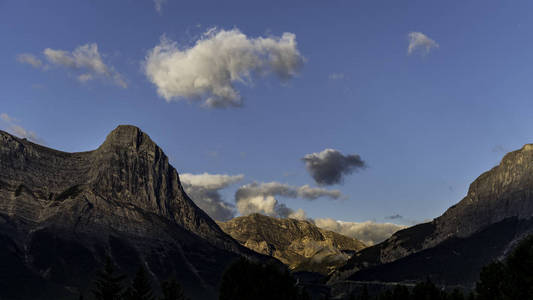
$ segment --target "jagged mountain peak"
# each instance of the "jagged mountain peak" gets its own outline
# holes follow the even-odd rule
[[[155,144],[148,135],[135,126],[121,125],[110,133],[102,145],[93,151],[70,153],[53,150],[0,131],[0,240],[12,246],[0,247],[0,267],[26,274],[30,285],[35,289],[32,299],[50,299],[69,292],[64,290],[47,293],[38,290],[35,286],[70,286],[82,290],[87,288],[95,269],[104,256],[110,255],[124,272],[131,273],[142,263],[159,281],[175,273],[198,299],[215,299],[216,287],[223,271],[231,261],[242,255],[254,260],[275,261],[244,248],[220,229],[218,225],[190,199],[181,186],[178,173],[160,147]],[[16,265],[3,266],[1,261],[14,261]],[[68,253],[80,253],[73,257]]]
[[[141,148],[142,146],[151,148],[152,147],[157,147],[156,143],[150,138],[150,136],[137,127],[132,125],[119,125],[113,130],[108,134],[104,142],[100,148],[109,146],[118,147],[123,147],[137,149]]]

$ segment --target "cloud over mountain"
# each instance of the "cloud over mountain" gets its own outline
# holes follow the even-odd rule
[[[321,228],[337,232],[344,235],[355,238],[370,246],[381,242],[390,237],[394,233],[399,230],[408,227],[406,226],[389,223],[378,223],[370,221],[362,222],[348,222],[340,221],[329,218],[319,218],[314,220],[315,224],[316,225]]]
[[[201,174],[193,174],[185,173],[180,175],[180,180],[186,192],[194,202],[212,218],[218,221],[225,221],[235,217],[235,209],[234,205],[223,200],[223,198],[219,191],[243,179],[244,175],[236,175],[214,174],[205,173]]]
[[[322,185],[331,185],[341,183],[344,175],[350,174],[355,171],[366,168],[366,163],[362,160],[360,156],[356,154],[344,155],[337,150],[333,149],[326,149],[321,152],[313,153],[305,155],[302,159],[305,162],[306,168],[317,184]]]
[[[292,186],[278,182],[260,183],[255,182],[241,187],[236,191],[235,196],[236,206],[240,214],[245,215],[253,213],[262,213],[270,216],[283,217],[289,217],[302,219],[306,218],[305,212],[300,209],[296,211],[288,207],[284,203],[279,203],[276,197],[297,198],[302,198],[308,200],[314,200],[320,197],[327,197],[333,199],[337,199],[342,196],[341,192],[337,190],[328,190],[320,188],[313,188],[307,185],[301,186]]]
[[[436,42],[424,34],[420,32],[409,32],[408,37],[409,43],[407,52],[408,54],[409,55],[413,53],[418,50],[424,55],[429,53],[431,49],[436,48],[440,47],[439,46]]]
[[[5,130],[21,138],[24,138],[38,144],[45,144],[45,141],[41,138],[34,132],[26,129],[20,125],[18,120],[10,116],[6,113],[0,113],[0,126],[2,123],[5,125],[0,127],[4,127]]]
[[[191,47],[178,47],[177,43],[162,37],[160,43],[149,51],[144,64],[146,77],[157,87],[157,93],[167,101],[183,99],[201,101],[204,107],[212,108],[237,107],[242,105],[243,101],[239,91],[235,88],[235,83],[246,84],[252,83],[254,78],[273,73],[281,80],[285,81],[297,74],[303,64],[304,60],[297,48],[296,37],[291,33],[285,33],[280,37],[263,37],[251,38],[247,36],[238,29],[226,30],[211,28]]]

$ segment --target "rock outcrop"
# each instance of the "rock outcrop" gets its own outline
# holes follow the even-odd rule
[[[352,275],[361,270],[379,266],[380,270],[385,272],[385,268],[379,265],[386,264],[390,265],[398,260],[407,261],[407,257],[421,252],[428,253],[441,253],[443,249],[441,245],[457,245],[469,244],[468,239],[473,238],[489,228],[495,232],[500,232],[499,226],[506,224],[506,236],[499,237],[495,236],[493,244],[498,244],[499,254],[485,259],[495,259],[504,254],[521,238],[532,231],[531,222],[533,215],[533,145],[529,144],[516,151],[506,154],[499,165],[484,173],[480,176],[470,185],[467,195],[457,204],[451,207],[442,215],[431,222],[417,225],[397,232],[392,237],[381,243],[363,250],[356,255],[330,279],[330,283],[350,277],[362,280],[362,275]],[[441,250],[430,252],[425,250],[435,248]],[[492,243],[479,247],[492,247]],[[509,224],[516,224],[511,226],[512,230],[508,229]],[[373,272],[365,270],[365,275]],[[442,279],[442,283],[446,284],[446,279]],[[447,246],[450,252],[455,251]],[[446,263],[440,260],[440,264]]]
[[[243,256],[256,260],[269,259],[243,247],[220,229],[218,225],[191,201],[182,188],[177,171],[169,164],[167,156],[145,133],[133,126],[119,126],[109,134],[104,143],[97,150],[80,153],[66,153],[50,149],[0,131],[0,246],[0,299],[47,299],[70,296],[87,292],[93,275],[105,256],[110,256],[124,274],[132,274],[140,265],[144,265],[156,280],[163,280],[172,275],[177,276],[190,296],[214,300],[218,282],[224,269],[236,258]]]
[[[319,228],[310,222],[293,219],[285,219],[270,217],[259,214],[252,214],[247,216],[235,218],[225,222],[219,222],[220,227],[243,245],[259,253],[275,257],[295,271],[304,271],[319,272],[326,275],[345,262],[356,252],[366,247],[363,243],[355,239],[330,231]]]

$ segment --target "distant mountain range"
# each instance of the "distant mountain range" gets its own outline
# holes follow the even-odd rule
[[[350,290],[352,285],[359,285],[363,282],[379,282],[388,283],[393,282],[408,283],[428,278],[443,286],[462,286],[468,288],[474,287],[481,267],[497,259],[505,257],[517,242],[533,232],[533,145],[529,144],[519,150],[506,154],[499,165],[484,173],[472,183],[466,196],[457,204],[451,207],[441,216],[428,223],[420,224],[397,232],[390,238],[379,244],[360,251],[330,277],[329,284],[339,293]]]
[[[223,230],[243,245],[259,253],[275,257],[295,271],[317,272],[323,274],[328,274],[336,268],[341,266],[356,252],[366,247],[363,243],[355,239],[330,231],[319,228],[311,222],[292,219],[284,219],[271,217],[258,214],[252,214],[244,217],[238,217],[228,221],[218,223]]]
[[[79,293],[87,293],[92,278],[106,256],[110,256],[123,273],[132,275],[140,265],[144,265],[156,280],[163,280],[174,274],[185,288],[188,296],[194,299],[216,299],[217,287],[222,273],[232,261],[242,256],[257,261],[276,261],[271,258],[256,253],[242,246],[221,230],[218,225],[192,202],[182,189],[177,171],[169,164],[167,156],[145,133],[133,126],[119,126],[108,135],[104,143],[97,150],[80,153],[66,153],[50,149],[0,131],[0,271],[0,299],[78,299]]]

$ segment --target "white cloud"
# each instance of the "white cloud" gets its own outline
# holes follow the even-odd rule
[[[201,101],[204,107],[215,108],[221,108],[242,105],[242,98],[239,92],[235,87],[234,83],[248,84],[252,83],[255,77],[273,73],[283,81],[290,79],[301,69],[304,60],[298,51],[295,35],[291,33],[285,33],[280,37],[266,37],[250,38],[237,29],[227,30],[220,30],[213,28],[207,31],[192,47],[179,49],[177,44],[162,36],[160,44],[149,51],[144,63],[145,73],[148,78],[157,88],[157,93],[167,101],[183,99]]]
[[[27,139],[35,143],[41,144],[45,144],[44,140],[41,139],[35,132],[28,130],[24,128],[18,124],[18,120],[10,116],[6,113],[0,113],[0,119],[4,124],[7,131],[21,138]]]
[[[337,232],[344,235],[355,238],[370,246],[381,242],[388,238],[398,230],[406,228],[407,226],[400,225],[389,223],[377,223],[372,221],[360,222],[348,222],[340,221],[329,218],[319,218],[314,220],[315,224],[316,225],[321,228]]]
[[[50,64],[71,69],[83,73],[77,76],[77,77],[80,82],[86,82],[95,78],[105,78],[112,81],[117,85],[126,88],[127,84],[120,73],[116,72],[113,67],[109,66],[104,63],[100,54],[96,43],[92,43],[79,46],[71,52],[68,51],[46,48],[43,52]]]
[[[185,173],[180,175],[181,182],[186,184],[208,189],[221,189],[244,179],[244,175],[237,175],[215,174],[210,174],[205,172],[201,174],[195,174]]]
[[[7,114],[5,113],[1,113],[0,115],[0,119],[5,122],[8,123],[12,123],[17,121],[11,117]]]
[[[17,60],[18,62],[28,64],[35,68],[39,69],[39,68],[43,67],[43,65],[42,61],[32,54],[26,53],[21,54],[17,55]]]
[[[237,209],[241,215],[248,215],[254,213],[261,213],[272,216],[277,214],[276,210],[276,206],[278,206],[278,202],[274,196],[268,195],[266,196],[260,195],[256,196],[252,196],[247,198],[244,198],[237,202]]]
[[[292,186],[276,182],[260,183],[255,182],[240,187],[235,194],[236,207],[241,215],[247,215],[253,213],[262,213],[270,216],[300,218],[305,218],[305,212],[302,210],[295,211],[284,204],[279,202],[276,198],[277,196],[289,198],[302,198],[308,200],[314,200],[320,197],[326,197],[336,199],[342,196],[341,192],[337,190],[328,190],[320,188],[313,188],[307,185],[301,186]]]
[[[225,221],[234,217],[235,213],[235,209],[232,204],[224,201],[219,191],[243,179],[244,175],[236,175],[214,174],[205,173],[201,174],[192,174],[186,173],[180,175],[180,180],[186,192],[194,202],[212,218],[219,221]]]
[[[306,220],[308,219],[307,215],[304,210],[300,208],[300,209],[297,210],[288,215],[288,219],[289,218],[300,220]]]
[[[160,14],[162,13],[162,8],[163,4],[167,2],[167,0],[153,0],[154,2],[155,7],[156,11]]]
[[[331,198],[336,199],[340,198],[342,195],[340,191],[338,190],[329,190],[321,188],[311,187],[309,185],[305,185],[300,187],[297,189],[298,196],[305,199],[312,200],[316,199],[320,197],[327,197]]]
[[[340,80],[344,79],[345,76],[344,73],[332,73],[327,77],[331,80]]]
[[[420,32],[410,32],[408,35],[409,43],[407,52],[408,54],[409,55],[413,53],[418,49],[420,49],[421,53],[425,55],[429,53],[432,48],[438,48],[439,46],[436,42],[424,34]]]

